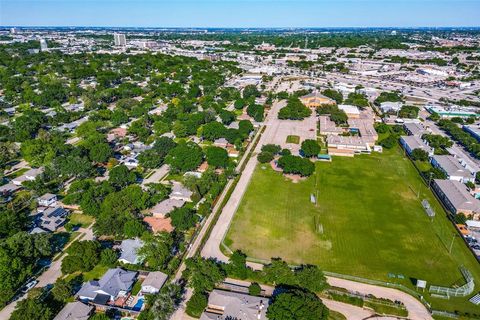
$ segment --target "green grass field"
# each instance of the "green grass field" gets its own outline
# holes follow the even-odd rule
[[[286,143],[288,143],[299,144],[300,142],[300,137],[296,135],[288,135],[286,139]]]
[[[423,183],[419,175],[409,160],[405,158],[398,147],[380,154],[364,155],[353,158],[335,157],[331,163],[321,162],[316,163],[316,175],[295,184],[267,166],[258,166],[233,221],[224,243],[232,249],[242,249],[249,257],[267,260],[272,257],[281,257],[293,264],[309,263],[319,265],[323,270],[372,279],[399,283],[413,288],[411,278],[427,280],[429,284],[449,286],[464,283],[458,267],[464,264],[476,278],[476,283],[480,285],[480,266],[459,237],[454,238],[455,231],[439,203]],[[462,298],[447,300],[429,298],[435,308],[442,310],[460,310],[474,312],[480,309]],[[421,204],[421,199],[427,199],[437,214],[432,222],[425,214]],[[393,279],[388,277],[389,273],[402,274],[406,279]],[[310,196],[313,192],[317,197],[317,205],[310,203]],[[453,239],[452,255],[447,251]]]

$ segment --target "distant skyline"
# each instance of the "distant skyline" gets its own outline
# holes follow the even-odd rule
[[[296,0],[135,0],[0,0],[0,26],[71,26],[116,27],[221,27],[229,28],[238,27],[257,27],[261,28],[276,27],[431,27],[480,26],[480,0]]]

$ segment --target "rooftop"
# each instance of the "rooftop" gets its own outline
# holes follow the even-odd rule
[[[474,198],[467,190],[466,186],[462,183],[458,181],[450,180],[444,180],[436,179],[435,182],[448,199],[453,206],[459,211],[466,210],[474,212],[480,212],[480,200]]]
[[[87,320],[90,316],[90,315],[93,310],[93,306],[87,305],[79,301],[71,302],[65,305],[65,306],[57,315],[53,320]]]
[[[461,165],[459,161],[452,156],[448,155],[435,155],[432,157],[437,164],[450,176],[460,176],[466,178],[474,178],[474,176],[471,172]]]
[[[224,320],[231,319],[254,320],[262,320],[267,319],[266,313],[269,303],[269,298],[251,296],[246,294],[220,290],[213,290],[210,294],[207,308],[200,318],[200,320]]]

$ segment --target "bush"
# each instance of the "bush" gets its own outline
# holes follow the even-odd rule
[[[390,149],[394,147],[397,143],[397,138],[393,135],[389,135],[388,137],[380,141],[379,144],[380,145],[385,148]]]
[[[266,163],[270,162],[274,159],[274,155],[270,152],[266,151],[262,151],[262,152],[258,154],[257,158],[260,163]]]
[[[255,296],[259,296],[261,293],[261,288],[259,284],[254,282],[255,283],[251,283],[248,290],[249,290],[249,295]]]
[[[186,305],[186,313],[191,316],[199,319],[204,310],[207,306],[207,297],[203,293],[195,291],[194,293]]]

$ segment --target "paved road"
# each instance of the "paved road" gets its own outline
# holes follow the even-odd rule
[[[67,254],[64,254],[61,258],[51,263],[50,267],[36,279],[40,282],[34,287],[39,288],[46,286],[46,285],[55,283],[57,279],[62,276],[61,267],[61,263],[63,259]],[[16,306],[18,302],[27,298],[28,294],[25,294],[16,300],[4,307],[0,312],[0,320],[9,319]],[[93,240],[93,234],[91,226],[86,229],[81,228],[79,231],[80,233],[76,239],[78,239],[84,234],[86,235],[80,240]],[[62,250],[64,251],[71,245],[72,241]]]
[[[252,176],[258,161],[255,156],[252,156],[247,163],[235,188],[231,196],[225,206],[217,222],[214,227],[210,236],[202,250],[201,255],[207,258],[212,257],[224,262],[228,262],[228,258],[220,250],[220,245],[227,230]],[[274,103],[271,110],[265,120],[265,124],[266,128],[259,141],[255,150],[255,152],[260,152],[261,146],[273,140],[280,126],[280,124],[277,118],[278,111],[285,105],[284,101]]]

